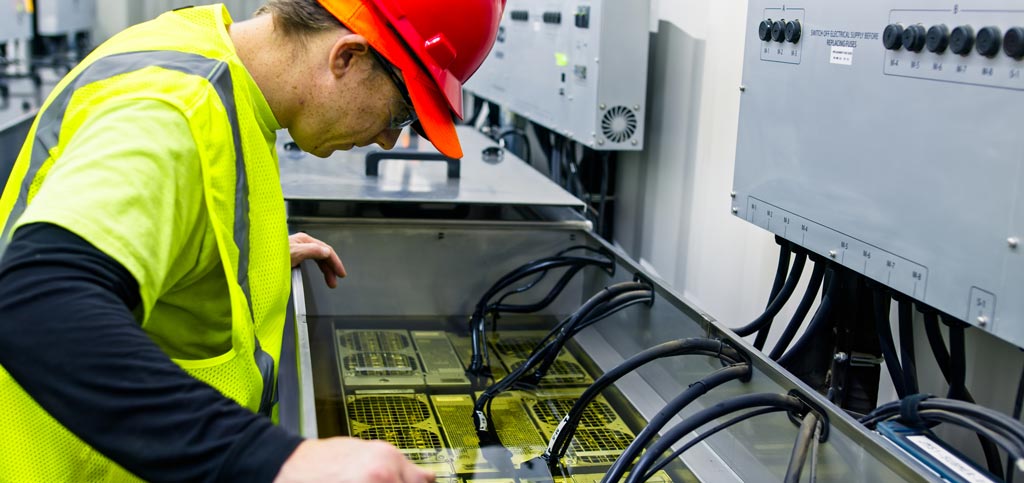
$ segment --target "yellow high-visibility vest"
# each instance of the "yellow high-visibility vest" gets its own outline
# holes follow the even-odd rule
[[[230,350],[200,359],[173,359],[186,371],[252,411],[271,415],[275,410],[276,375],[290,288],[287,230],[274,141],[277,125],[265,100],[235,52],[226,28],[232,21],[222,5],[175,10],[120,33],[96,49],[59,84],[41,108],[0,197],[0,256],[36,194],[45,186],[47,174],[61,162],[61,154],[89,114],[90,107],[111,100],[153,99],[181,107],[198,150],[202,183],[193,188],[200,192],[204,214],[215,237],[217,263],[221,265],[229,297],[196,296],[196,303],[230,315]],[[0,366],[0,481],[133,481],[136,477],[94,450],[50,416]],[[163,337],[174,339],[174,311],[159,311],[159,298],[140,279],[139,284],[145,310],[140,321],[142,328],[161,327]],[[142,180],[159,190],[161,180]],[[160,144],[160,138],[143,141]],[[151,240],[154,247],[165,241]]]

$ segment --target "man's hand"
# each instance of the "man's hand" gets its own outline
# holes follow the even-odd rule
[[[414,465],[395,447],[383,441],[365,441],[345,436],[319,440],[307,440],[300,444],[283,465],[274,483],[427,483],[435,481],[433,473]]]
[[[331,288],[337,287],[337,277],[345,277],[347,273],[341,260],[333,248],[327,244],[308,235],[300,232],[289,236],[291,264],[293,268],[297,266],[303,261],[308,259],[315,260],[323,274],[326,284]]]

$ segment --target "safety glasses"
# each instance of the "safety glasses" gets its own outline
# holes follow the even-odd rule
[[[393,100],[389,105],[390,116],[389,129],[401,129],[414,123],[418,118],[415,111],[407,88],[402,80],[397,73],[397,69],[380,54],[375,50],[371,48],[370,51],[390,77],[392,81],[402,98]]]

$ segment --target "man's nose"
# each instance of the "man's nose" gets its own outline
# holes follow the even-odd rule
[[[393,148],[402,132],[402,129],[385,129],[375,138],[375,142],[381,147],[386,150],[389,150]]]

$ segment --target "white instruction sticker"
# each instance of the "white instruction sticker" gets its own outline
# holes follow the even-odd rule
[[[948,451],[944,448],[925,436],[917,435],[910,435],[906,437],[909,440],[961,477],[972,483],[993,483],[993,480],[980,473],[962,460]]]
[[[850,47],[832,46],[830,56],[830,63],[842,65],[852,65],[853,59],[854,48]]]

